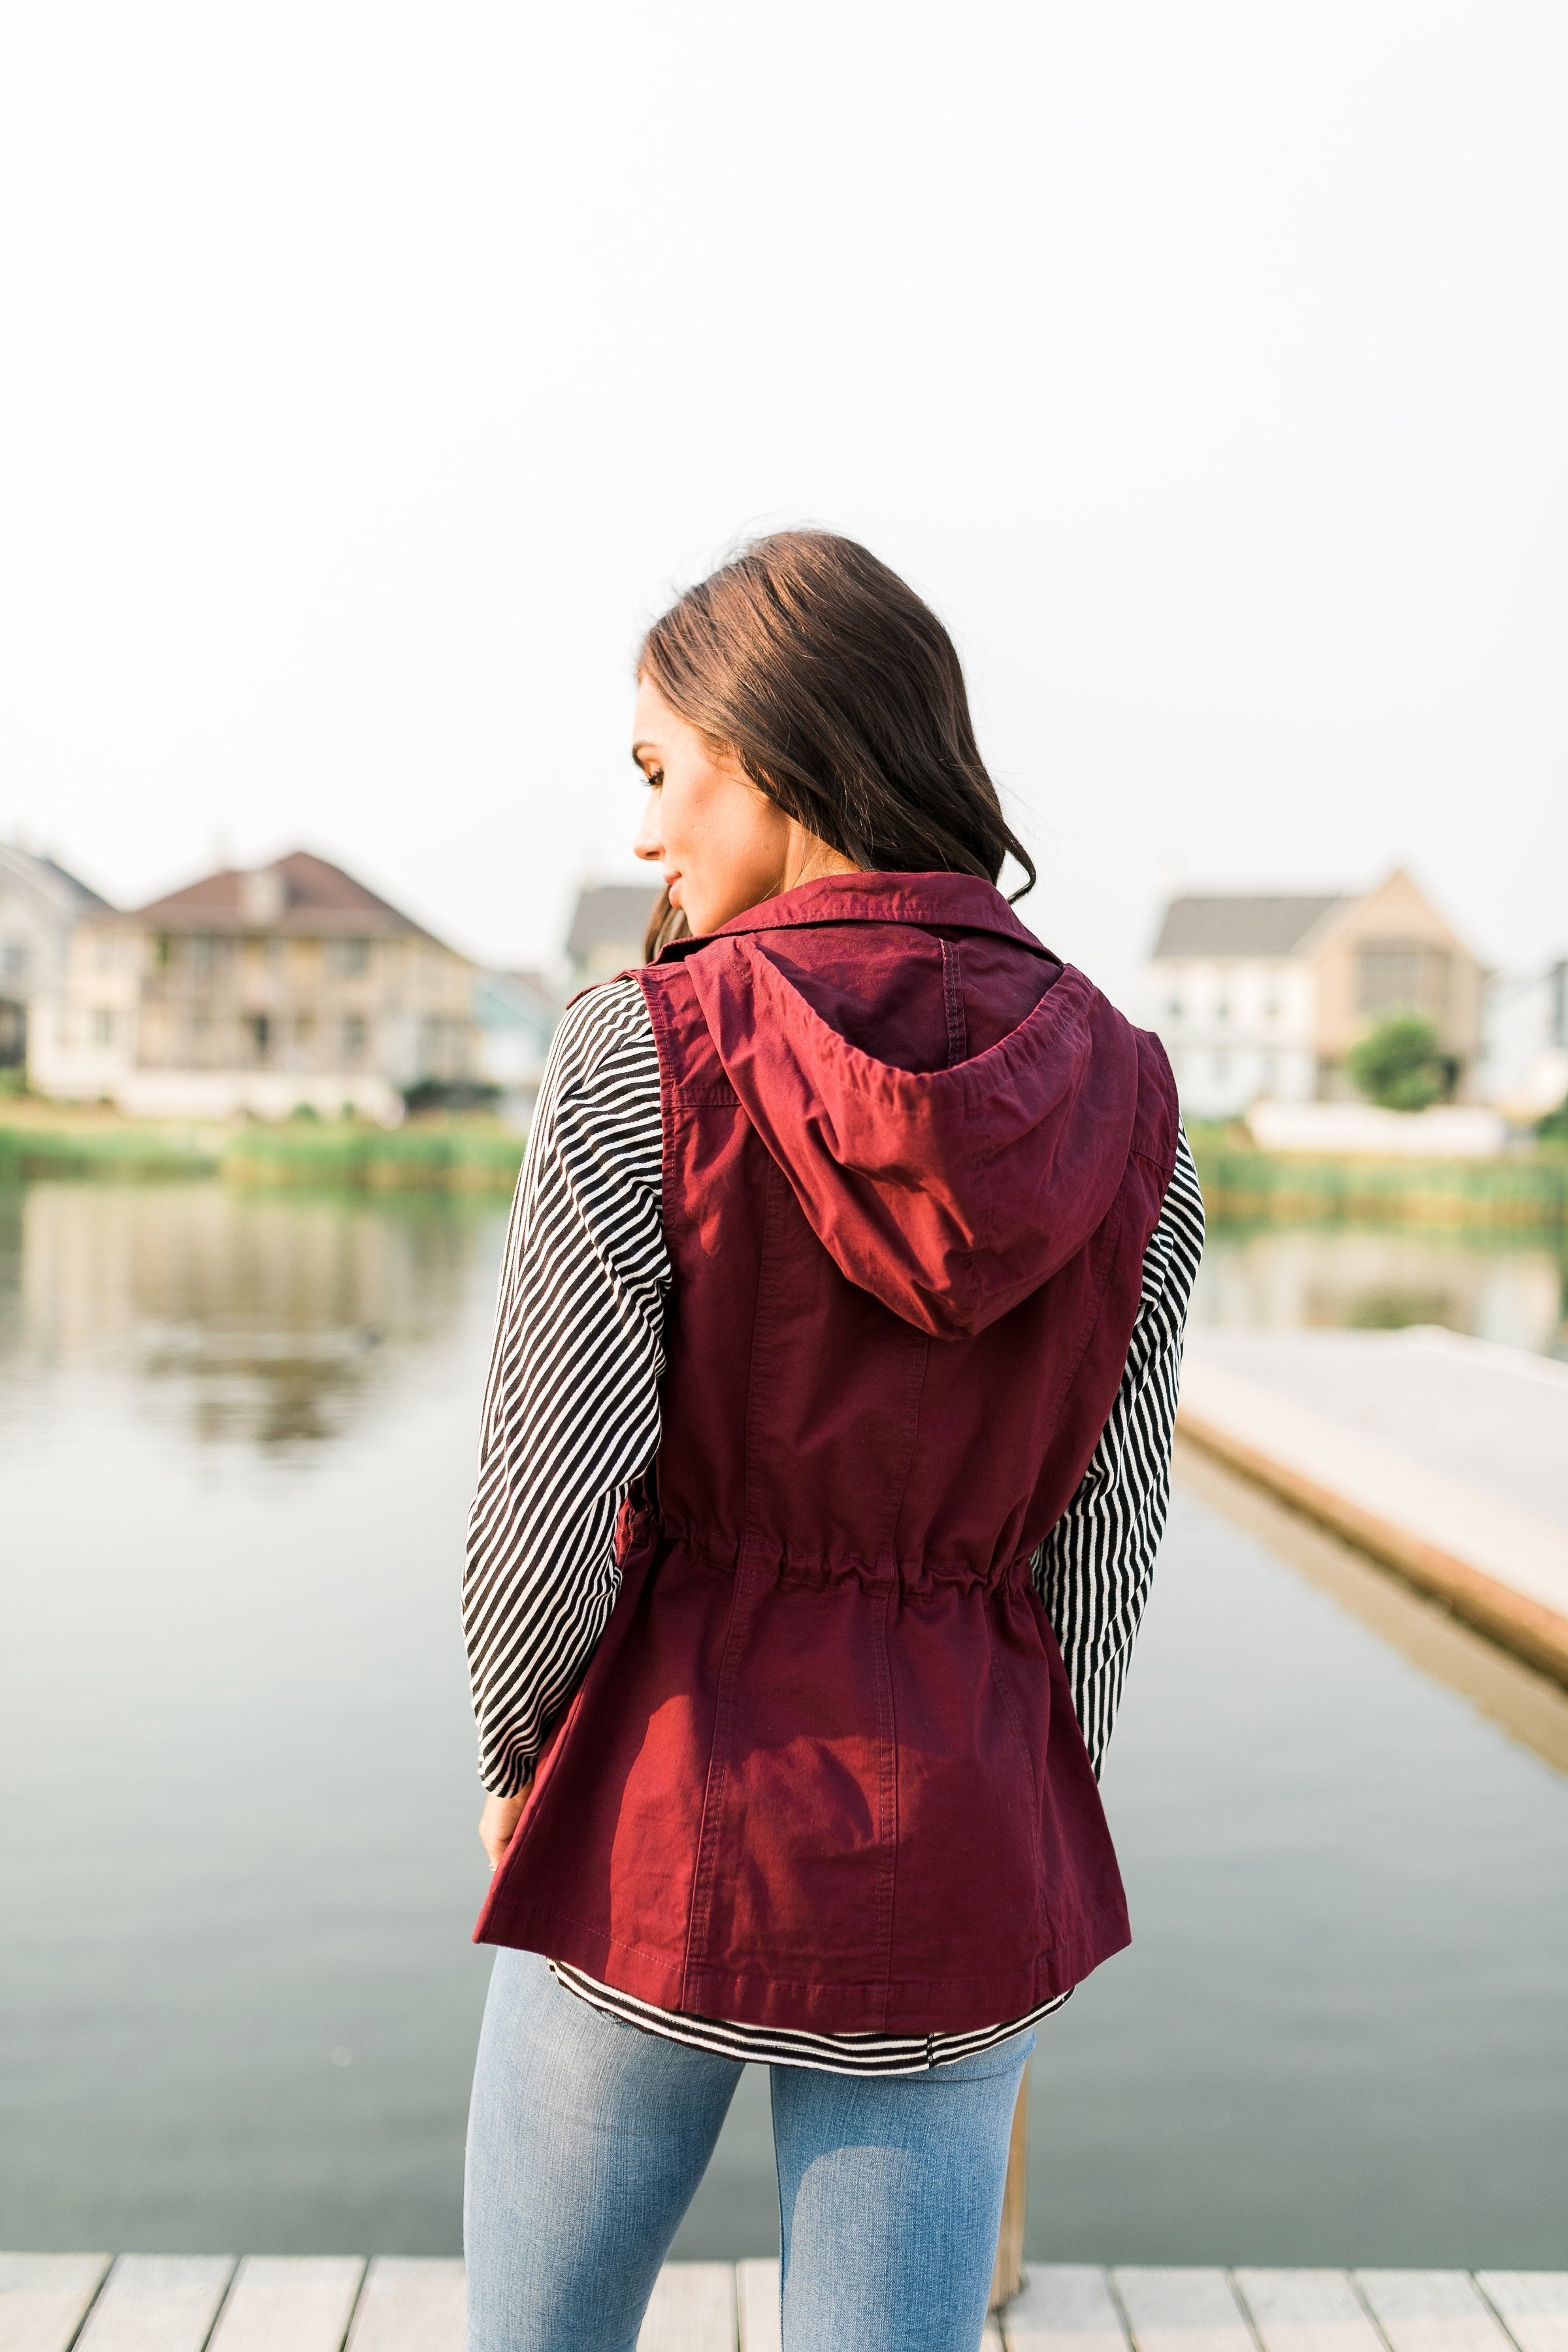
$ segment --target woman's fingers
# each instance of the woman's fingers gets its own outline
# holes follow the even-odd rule
[[[526,1804],[528,1792],[527,1788],[514,1795],[503,1797],[491,1794],[487,1797],[479,1825],[479,1834],[493,1873],[503,1858]]]

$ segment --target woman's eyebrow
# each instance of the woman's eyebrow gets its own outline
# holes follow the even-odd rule
[[[640,765],[645,753],[650,753],[658,757],[658,747],[655,744],[640,739],[632,745],[630,754],[635,763]]]

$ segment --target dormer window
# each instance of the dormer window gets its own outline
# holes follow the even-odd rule
[[[245,873],[239,876],[240,913],[247,924],[268,925],[276,922],[284,912],[288,896],[286,877],[279,867],[269,866]]]

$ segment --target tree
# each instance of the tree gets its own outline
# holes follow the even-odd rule
[[[1373,1103],[1402,1112],[1417,1112],[1450,1094],[1456,1074],[1453,1064],[1441,1052],[1435,1024],[1416,1013],[1396,1013],[1383,1020],[1352,1047],[1347,1058],[1348,1073],[1358,1090]]]

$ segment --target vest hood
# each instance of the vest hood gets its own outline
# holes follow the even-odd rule
[[[826,1022],[768,951],[770,931],[852,921],[919,923],[992,931],[1039,947],[991,886],[959,876],[856,876],[804,886],[685,950],[691,982],[728,1080],[818,1238],[845,1276],[916,1328],[938,1339],[978,1333],[1038,1288],[1081,1250],[1110,1212],[1125,1171],[1138,1111],[1141,1064],[1138,1034],[1079,971],[1067,965],[1031,1013],[995,1045],[948,1068],[913,1072],[874,1058]]]

